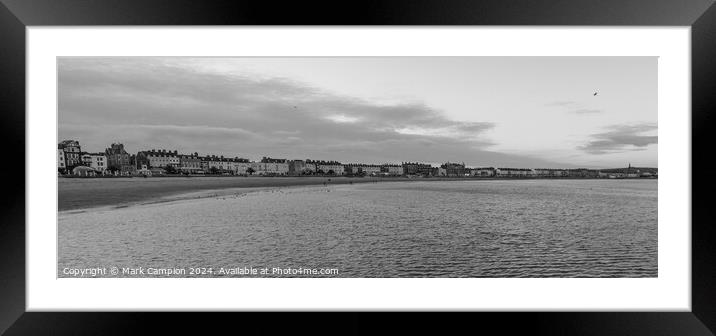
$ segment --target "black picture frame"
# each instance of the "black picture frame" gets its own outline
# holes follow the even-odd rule
[[[295,1],[280,3],[274,1],[104,0],[0,0],[0,110],[2,114],[0,129],[4,142],[5,163],[1,165],[5,198],[0,216],[0,331],[8,335],[71,334],[147,334],[146,325],[159,326],[164,334],[194,330],[205,334],[228,327],[236,332],[257,334],[280,330],[320,331],[327,323],[337,324],[339,329],[323,330],[332,333],[371,333],[376,330],[374,314],[354,313],[323,317],[307,314],[273,316],[263,323],[253,314],[201,314],[201,323],[189,323],[198,317],[160,313],[108,313],[26,312],[25,305],[25,180],[16,177],[23,168],[27,154],[25,150],[25,34],[27,26],[147,25],[468,25],[691,26],[692,59],[692,176],[705,177],[692,185],[692,312],[588,312],[488,313],[470,314],[468,323],[482,331],[497,326],[502,333],[530,331],[545,334],[632,335],[712,335],[716,328],[716,262],[716,230],[711,221],[714,211],[707,198],[713,183],[706,175],[710,150],[707,136],[716,108],[716,7],[713,0],[601,0],[542,0],[497,0],[479,1],[399,0]],[[445,333],[454,331],[458,322],[464,322],[463,315],[442,315],[437,326],[434,318],[396,315],[380,318],[391,322],[390,329],[435,329]]]

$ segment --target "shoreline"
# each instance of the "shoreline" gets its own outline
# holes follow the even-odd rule
[[[69,215],[73,214],[84,213],[90,211],[103,211],[126,208],[137,206],[155,205],[165,203],[215,198],[240,197],[250,193],[286,188],[315,187],[319,185],[292,185],[294,186],[254,188],[244,187],[239,187],[220,189],[210,189],[198,191],[186,192],[161,197],[157,199],[143,200],[118,204],[93,206],[89,207],[63,210],[58,210],[59,215],[65,214]]]
[[[178,178],[154,177],[156,178],[143,178],[79,179],[75,178],[58,180],[58,212],[66,212],[86,210],[96,208],[117,208],[141,204],[148,204],[179,200],[223,196],[240,193],[278,188],[304,186],[341,185],[345,184],[424,181],[429,179],[410,179],[402,177],[390,178],[309,177],[282,177],[278,178],[256,177],[192,177]]]
[[[512,180],[539,180],[548,178],[478,178],[435,177],[429,178],[383,177],[238,177],[215,176],[217,177],[163,177],[141,178],[78,178],[58,179],[58,212],[68,213],[98,208],[120,208],[136,205],[162,203],[172,201],[237,195],[255,191],[287,187],[333,185],[339,185],[364,183],[434,181],[489,181]],[[593,180],[586,178],[557,178],[561,180]]]

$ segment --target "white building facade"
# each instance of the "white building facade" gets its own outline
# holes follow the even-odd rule
[[[314,173],[316,172],[316,165],[313,163],[305,163],[304,167],[304,171]]]
[[[387,164],[382,166],[382,171],[385,175],[394,176],[398,176],[403,175],[403,167],[400,165],[393,165]]]
[[[251,162],[235,162],[234,167],[235,174],[240,175],[249,175],[249,171],[248,173],[249,168],[253,168]],[[254,171],[255,173],[255,168]]]
[[[367,175],[375,176],[380,174],[381,172],[381,166],[375,165],[366,165],[361,167],[362,171]]]
[[[316,165],[317,171],[323,171],[324,174],[328,174],[332,171],[334,175],[344,175],[345,173],[344,166],[340,164],[318,164]]]
[[[149,168],[163,168],[167,166],[172,166],[176,168],[180,168],[180,159],[177,154],[163,153],[148,153],[147,157],[149,164]]]
[[[285,162],[277,163],[279,162],[252,162],[252,167],[258,175],[287,175],[289,172],[289,164]]]
[[[534,170],[525,168],[497,168],[496,171],[496,175],[502,177],[523,177],[534,176]]]
[[[495,169],[493,168],[475,168],[471,170],[471,174],[472,176],[481,177],[494,177],[495,175]]]
[[[104,172],[107,168],[107,157],[103,154],[97,153],[94,153],[90,154],[90,164],[89,166],[99,172]]]
[[[65,158],[65,154],[63,149],[58,149],[57,151],[58,155],[57,160],[57,165],[58,169],[65,169],[66,167]]]

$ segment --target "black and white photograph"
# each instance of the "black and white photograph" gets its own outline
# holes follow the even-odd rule
[[[716,0],[604,1],[362,1],[340,5],[322,2],[189,1],[0,0],[0,98],[7,163],[0,237],[2,251],[0,335],[109,335],[144,334],[160,328],[166,333],[216,333],[228,330],[259,334],[302,329],[369,335],[377,330],[458,332],[497,329],[503,334],[646,335],[712,335],[716,327],[714,284],[715,228],[710,222],[709,138],[714,109]],[[433,320],[375,312],[440,312]],[[272,315],[256,313],[280,312],[282,323],[276,324]],[[43,161],[55,154],[55,171]],[[313,312],[337,312],[328,320]]]
[[[57,278],[658,278],[658,56],[499,56],[259,57],[61,56],[57,59]]]

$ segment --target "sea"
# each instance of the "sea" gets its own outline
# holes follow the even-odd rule
[[[657,180],[608,180],[604,179],[536,180],[478,180],[387,182],[358,184],[287,187],[235,192],[220,196],[127,206],[58,212],[58,277],[230,277],[451,278],[638,278],[658,276],[657,211]]]

